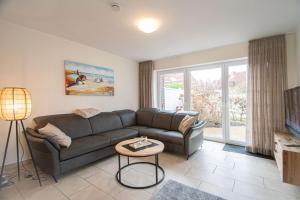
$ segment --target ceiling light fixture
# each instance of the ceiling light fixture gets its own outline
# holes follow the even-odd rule
[[[140,19],[137,24],[138,28],[143,32],[147,33],[151,33],[157,30],[159,26],[159,21],[155,19],[151,18],[142,18],[144,19]]]

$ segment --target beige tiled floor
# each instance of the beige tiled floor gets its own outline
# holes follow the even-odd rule
[[[37,181],[23,178],[18,182],[14,177],[15,184],[0,190],[0,200],[22,200],[26,199],[35,200],[68,200],[91,200],[95,199],[100,200],[144,200],[151,199],[154,193],[158,191],[170,178],[182,183],[222,197],[226,199],[241,200],[248,200],[252,199],[259,200],[292,200],[296,199],[300,200],[300,188],[292,185],[281,183],[275,161],[233,153],[222,151],[223,144],[206,141],[201,149],[187,161],[182,157],[172,154],[166,153],[160,154],[160,164],[165,170],[166,174],[166,178],[160,185],[153,188],[142,190],[134,190],[123,187],[116,182],[115,177],[118,162],[116,156],[97,162],[67,174],[60,178],[57,184],[48,176],[44,174],[43,186],[39,187]],[[123,180],[132,185],[147,184],[154,182],[154,167],[145,165],[136,165],[123,172]],[[15,170],[9,169],[8,173],[15,174]],[[144,158],[147,160],[153,160],[153,158]],[[123,161],[125,164],[126,160],[124,157]],[[132,161],[137,161],[137,159],[132,159]]]

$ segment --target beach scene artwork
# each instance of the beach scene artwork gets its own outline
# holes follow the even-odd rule
[[[65,91],[66,95],[79,95],[102,96],[114,96],[114,73],[113,69],[108,67],[96,66],[70,61],[64,61],[65,73]]]

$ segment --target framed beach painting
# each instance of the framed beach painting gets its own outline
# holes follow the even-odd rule
[[[65,91],[66,95],[79,95],[102,96],[114,96],[114,73],[113,69],[108,67],[96,66],[70,61],[64,60],[65,80]]]

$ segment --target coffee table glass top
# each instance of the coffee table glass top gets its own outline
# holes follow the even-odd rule
[[[120,154],[125,156],[136,157],[142,157],[154,155],[159,153],[163,152],[164,148],[164,144],[158,140],[150,139],[147,140],[157,144],[156,146],[151,147],[147,148],[137,151],[134,152],[122,146],[132,143],[136,142],[140,139],[138,138],[133,138],[135,139],[131,139],[123,141],[119,143],[115,146],[116,151]]]

